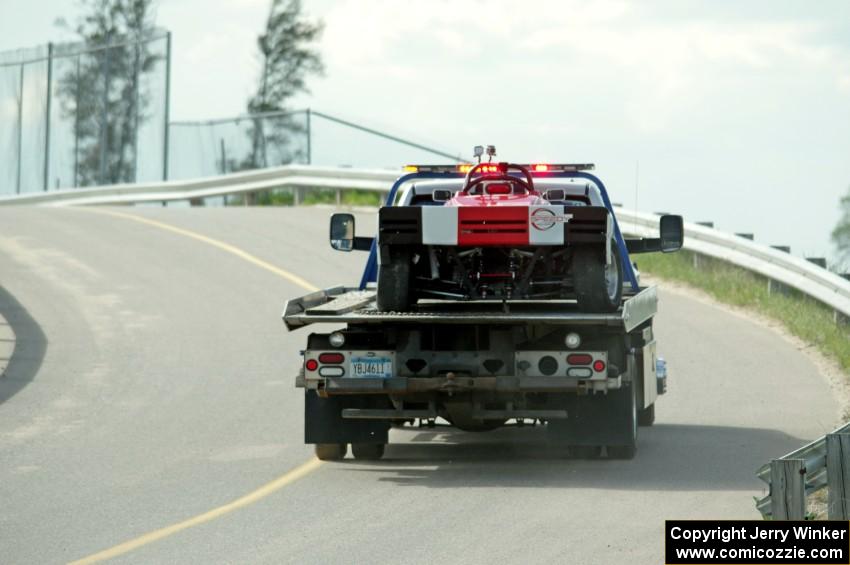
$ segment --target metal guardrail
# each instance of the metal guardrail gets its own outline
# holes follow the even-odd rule
[[[251,194],[267,190],[291,187],[303,189],[357,189],[387,192],[400,171],[300,165],[287,165],[278,167],[191,180],[117,185],[77,189],[65,189],[47,192],[0,197],[0,204],[83,205],[125,204],[189,200],[236,194]],[[724,233],[709,227],[688,222],[685,226],[685,249],[729,263],[764,276],[770,281],[795,289],[831,307],[835,313],[836,321],[850,321],[850,281],[810,262],[740,236]],[[658,215],[618,208],[617,215],[622,231],[631,235],[657,237]]]
[[[793,288],[832,308],[836,314],[836,320],[846,321],[850,316],[850,281],[806,260],[755,242],[743,237],[721,232],[713,228],[686,221],[684,248],[699,254],[718,259],[758,274],[787,287]],[[626,234],[649,237],[657,237],[658,215],[619,209],[616,213],[622,231]]]
[[[397,171],[302,165],[286,165],[277,167],[190,180],[111,185],[88,188],[75,188],[0,197],[0,206],[26,204],[59,206],[66,205],[99,205],[178,201],[239,194],[249,194],[286,187],[306,188],[358,189],[386,192],[399,175]]]
[[[805,510],[805,498],[827,486],[830,481],[827,462],[827,437],[831,435],[850,434],[850,422],[832,432],[763,466],[756,472],[756,476],[770,487],[770,493],[756,502],[757,509],[765,516],[774,516],[773,496],[780,496],[785,499],[803,498],[796,500],[797,506]],[[777,489],[772,483],[773,470],[784,462],[799,461],[802,475],[799,479],[802,483],[796,490],[796,494],[787,492],[788,490],[795,490],[793,484],[784,485]],[[787,514],[786,505],[783,503],[783,514]],[[780,517],[786,519],[793,516],[784,515]],[[840,519],[846,519],[850,518],[845,516]],[[845,464],[850,466],[850,461]],[[832,472],[838,473],[839,469]]]

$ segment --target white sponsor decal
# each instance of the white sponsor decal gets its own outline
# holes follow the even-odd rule
[[[549,208],[538,208],[531,213],[530,218],[530,224],[536,229],[540,231],[548,230],[557,224],[567,222],[572,218],[572,214],[567,214],[557,213]]]

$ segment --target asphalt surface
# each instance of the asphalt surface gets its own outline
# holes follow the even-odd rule
[[[80,559],[142,536],[133,547],[113,560],[131,563],[509,563],[513,562],[662,563],[664,518],[758,518],[752,499],[764,493],[753,473],[758,466],[831,429],[839,410],[816,366],[774,332],[734,315],[662,288],[656,334],[670,370],[669,393],[658,401],[656,426],[640,430],[638,457],[631,461],[572,461],[538,444],[541,430],[512,428],[484,434],[412,429],[392,431],[385,461],[325,463],[258,493],[256,502],[225,510],[158,536],[145,535],[223,506],[291,472],[312,458],[312,449],[302,444],[302,393],[292,385],[308,329],[288,334],[279,317],[285,300],[305,293],[303,288],[254,262],[186,234],[88,209],[8,208],[0,210],[0,311],[15,331],[18,342],[0,385],[0,563],[57,563]],[[332,252],[326,242],[328,209],[191,209],[125,208],[119,210],[214,238],[321,287],[357,281],[365,254]],[[361,214],[358,233],[369,232],[375,220]]]

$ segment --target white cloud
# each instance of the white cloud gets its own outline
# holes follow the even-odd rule
[[[585,2],[574,0],[544,0],[519,3],[503,0],[463,2],[400,0],[368,3],[369,10],[358,0],[344,0],[329,9],[324,47],[330,76],[356,74],[364,80],[386,75],[409,84],[422,79],[423,73],[438,69],[445,81],[475,74],[475,64],[489,65],[485,58],[497,59],[501,69],[520,72],[519,79],[547,80],[542,90],[558,92],[558,84],[581,79],[620,91],[627,118],[642,131],[661,131],[692,105],[695,91],[710,95],[716,90],[729,87],[737,74],[787,72],[798,73],[850,71],[846,51],[819,44],[822,25],[806,21],[722,21],[694,18],[675,22],[640,18],[630,1]],[[570,79],[550,73],[552,69],[569,69]]]

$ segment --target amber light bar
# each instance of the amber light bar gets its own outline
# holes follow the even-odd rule
[[[548,164],[538,163],[536,164],[520,164],[532,173],[561,172],[571,172],[589,170],[593,170],[596,166],[590,163],[582,164]],[[462,164],[458,165],[405,165],[403,169],[407,173],[427,172],[450,173],[460,173],[465,174],[469,172],[474,165],[472,164]],[[483,170],[480,172],[495,172],[497,163],[492,163],[493,171]]]

